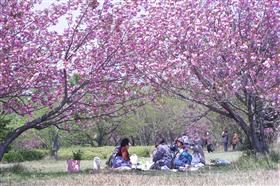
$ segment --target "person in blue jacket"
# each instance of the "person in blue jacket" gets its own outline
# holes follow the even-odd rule
[[[190,153],[188,153],[188,151],[187,147],[184,143],[184,140],[182,138],[178,138],[176,141],[176,145],[178,149],[178,152],[175,158],[174,163],[175,168],[178,169],[181,167],[186,167],[190,165],[191,165],[192,159],[192,157]]]

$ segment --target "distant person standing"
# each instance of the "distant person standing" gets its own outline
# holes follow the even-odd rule
[[[228,141],[229,137],[227,129],[224,129],[223,133],[222,131],[222,141],[224,149],[224,152],[227,152],[228,148]]]
[[[237,133],[236,132],[233,134],[232,141],[232,150],[234,151],[236,147],[236,146],[239,142],[239,137]]]
[[[213,141],[211,136],[209,132],[207,132],[205,133],[206,145],[208,153],[215,151],[214,150]]]

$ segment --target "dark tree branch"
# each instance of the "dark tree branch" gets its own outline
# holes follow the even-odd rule
[[[67,99],[68,95],[68,89],[67,74],[66,69],[63,69],[64,81],[64,99]]]

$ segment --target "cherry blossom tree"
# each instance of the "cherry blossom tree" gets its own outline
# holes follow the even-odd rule
[[[150,93],[146,86],[152,85],[155,91],[162,91],[181,99],[194,102],[203,106],[210,111],[218,113],[234,120],[242,128],[256,151],[264,153],[269,151],[264,139],[265,120],[268,111],[275,118],[280,107],[279,86],[280,81],[279,66],[280,1],[276,0],[265,1],[261,0],[174,0],[158,1],[136,0],[119,1],[75,0],[56,3],[41,11],[33,7],[41,2],[37,0],[0,0],[0,70],[0,109],[6,114],[14,114],[29,118],[24,124],[11,132],[0,145],[0,160],[10,143],[25,131],[31,129],[42,129],[53,125],[59,128],[69,127],[68,123],[74,121],[81,125],[87,122],[78,123],[81,119],[99,117],[105,115],[110,117],[124,113],[139,99]],[[68,27],[58,33],[52,29],[64,17],[67,21]],[[72,12],[78,12],[77,16]]]
[[[0,0],[0,66],[1,70],[0,79],[0,109],[3,114],[24,117],[29,116],[27,121],[7,135],[0,145],[0,161],[8,146],[20,135],[30,129],[43,129],[51,126],[55,126],[60,129],[66,129],[71,127],[71,123],[86,124],[79,121],[83,119],[90,119],[103,116],[112,117],[126,113],[132,107],[141,104],[135,100],[142,99],[147,92],[137,88],[145,85],[141,79],[141,75],[135,72],[134,58],[130,58],[132,47],[123,47],[131,45],[132,32],[128,32],[127,27],[137,15],[136,4],[132,1],[112,3],[108,0],[100,2],[96,0],[76,0],[57,2],[45,9],[37,10],[40,0]],[[64,30],[54,31],[53,27],[60,24],[61,19],[65,19],[68,25]]]
[[[202,1],[185,0],[157,1],[149,4],[142,2],[145,10],[140,21],[136,24],[134,29],[142,28],[141,39],[137,40],[138,43],[145,43],[145,48],[142,48],[143,53],[138,53],[138,57],[142,62],[136,69],[145,74],[156,89],[164,91],[183,100],[190,101],[203,106],[211,112],[215,112],[232,119],[240,126],[248,138],[253,149],[258,152],[265,153],[269,151],[264,139],[264,129],[266,125],[266,116],[272,113],[273,117],[279,117],[280,99],[280,38],[280,2],[276,0],[265,1],[261,0],[208,0]]]

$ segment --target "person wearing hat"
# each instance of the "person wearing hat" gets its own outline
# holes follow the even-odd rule
[[[191,164],[192,160],[192,156],[188,153],[188,150],[186,144],[184,144],[188,141],[186,139],[181,137],[176,140],[176,146],[177,146],[179,151],[174,161],[174,165],[176,169],[180,169],[180,167],[187,167]]]

